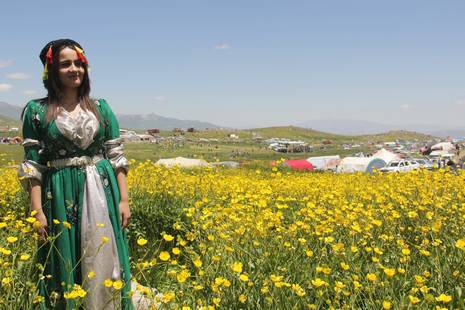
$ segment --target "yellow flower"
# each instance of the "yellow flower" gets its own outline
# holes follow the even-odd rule
[[[160,260],[164,261],[168,261],[170,259],[170,255],[169,252],[163,251],[159,254],[159,256]]]
[[[110,279],[106,279],[107,280],[104,280],[103,284],[105,287],[109,287],[108,288],[113,286],[113,281]]]
[[[350,266],[347,264],[343,262],[341,262],[340,265],[342,269],[346,271],[350,269]]]
[[[213,303],[217,306],[220,304],[221,300],[221,298],[216,297],[215,296],[212,300]]]
[[[29,254],[23,254],[20,256],[20,260],[22,261],[26,261],[29,260],[30,256]]]
[[[119,290],[124,286],[122,281],[121,280],[117,280],[113,282],[113,287],[115,290]]]
[[[409,248],[402,248],[402,254],[406,256],[410,255],[411,252]]]
[[[187,269],[183,269],[182,271],[177,274],[177,281],[180,283],[182,283],[186,281],[190,275],[190,273]]]
[[[385,310],[387,310],[391,309],[391,302],[389,301],[383,301],[383,309]]]
[[[232,270],[237,273],[241,273],[243,269],[243,264],[240,262],[237,261],[233,263],[231,267]]]
[[[440,294],[439,296],[435,298],[436,300],[436,301],[444,303],[450,303],[448,302],[452,301],[452,296],[450,295]]]
[[[370,282],[374,282],[378,279],[377,278],[376,274],[370,273],[369,272],[366,276],[367,280],[372,281]]]
[[[245,303],[247,299],[247,297],[243,294],[242,293],[239,297],[239,301],[242,303]]]
[[[35,304],[43,302],[45,299],[43,296],[39,295],[38,295],[34,298],[33,303],[34,304]]]
[[[393,277],[396,273],[396,272],[395,268],[386,268],[385,267],[384,272],[388,277]]]
[[[7,242],[10,243],[15,243],[18,239],[17,237],[13,237],[9,236],[11,237],[7,237]]]
[[[0,247],[0,251],[2,254],[7,256],[11,254],[11,250],[10,250]]]
[[[180,250],[178,247],[174,247],[172,250],[172,253],[176,255],[179,255],[181,251]]]
[[[315,254],[314,253],[312,250],[308,249],[307,251],[306,249],[306,256],[311,257]]]
[[[319,278],[315,278],[317,279],[311,280],[312,285],[317,288],[321,287],[322,286],[326,286],[329,284],[323,280]]]
[[[419,303],[420,301],[420,299],[414,296],[410,295],[408,296],[410,303],[415,304]]]
[[[53,219],[53,223],[56,225],[60,224],[60,221],[56,219]]]
[[[173,236],[168,234],[164,234],[163,237],[164,240],[168,242],[173,241],[174,237]]]
[[[465,250],[465,239],[460,239],[456,241],[455,246],[460,249],[463,250]]]
[[[246,274],[241,274],[239,278],[240,278],[241,281],[246,282],[250,279],[249,278]]]
[[[170,292],[163,294],[163,303],[168,303],[172,301],[175,298],[175,294],[173,292]]]
[[[90,280],[91,279],[95,277],[95,272],[94,271],[90,271],[87,276]]]
[[[200,258],[198,256],[193,262],[194,266],[198,268],[202,267],[203,264]]]
[[[71,229],[72,225],[68,222],[67,221],[63,221],[62,223],[65,228],[70,229]]]
[[[147,240],[143,238],[139,238],[137,241],[137,243],[139,246],[143,246],[147,244],[148,240]]]
[[[109,240],[109,238],[105,236],[102,236],[102,241],[103,243],[107,243]]]

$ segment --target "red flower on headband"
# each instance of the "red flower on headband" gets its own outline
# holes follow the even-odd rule
[[[52,54],[52,47],[51,44],[46,54],[46,63],[51,64],[52,64],[53,55]]]
[[[78,47],[76,46],[74,46],[75,49],[77,53],[78,58],[79,58],[82,63],[88,64],[88,62],[84,54],[84,51]]]

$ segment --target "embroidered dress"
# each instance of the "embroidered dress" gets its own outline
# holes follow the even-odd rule
[[[100,123],[95,115],[89,111],[81,110],[74,116],[62,109],[55,120],[46,124],[45,117],[47,105],[36,101],[30,101],[26,108],[23,121],[23,131],[25,154],[25,159],[18,173],[23,177],[23,183],[27,186],[29,179],[34,178],[42,182],[42,208],[48,222],[47,232],[52,241],[41,244],[39,248],[39,261],[43,266],[43,275],[39,288],[40,294],[46,298],[43,307],[59,309],[76,309],[73,292],[79,292],[79,285],[87,292],[84,305],[86,309],[134,309],[130,296],[131,282],[127,238],[121,227],[119,212],[120,195],[115,174],[116,169],[121,168],[127,170],[128,166],[119,137],[119,125],[110,107],[104,99],[94,102],[101,118]],[[122,282],[124,286],[120,290],[104,286],[103,282],[108,279]]]

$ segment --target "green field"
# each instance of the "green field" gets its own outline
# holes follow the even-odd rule
[[[245,130],[210,130],[183,134],[184,141],[178,142],[167,140],[160,143],[147,143],[131,142],[125,143],[125,150],[128,158],[138,161],[150,160],[156,161],[162,158],[178,157],[201,158],[209,162],[218,161],[238,161],[246,165],[267,164],[271,161],[283,158],[290,159],[307,158],[311,156],[333,155],[348,156],[360,152],[372,152],[376,150],[372,144],[388,141],[402,140],[419,141],[426,141],[432,137],[412,132],[400,131],[377,135],[351,136],[336,135],[295,127],[289,126],[287,127],[276,127]],[[313,151],[302,153],[281,153],[268,149],[267,144],[254,140],[258,137],[264,140],[274,137],[305,141],[313,146]],[[22,160],[23,152],[21,145],[0,144],[3,166],[12,161],[17,163]],[[359,143],[361,147],[346,150],[341,146],[346,143]],[[164,137],[172,136],[173,132],[163,131],[159,136]],[[239,140],[232,140],[227,136],[232,133],[239,135]],[[219,140],[210,142],[198,141],[202,138]],[[330,144],[324,144],[323,141],[330,141]]]

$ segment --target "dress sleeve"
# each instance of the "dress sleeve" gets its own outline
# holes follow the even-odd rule
[[[39,130],[41,122],[43,122],[41,115],[36,107],[37,103],[29,102],[24,112],[22,132],[24,140],[22,144],[24,148],[24,159],[18,170],[18,174],[25,189],[28,189],[30,179],[36,179],[41,182],[42,180],[42,175],[47,169],[45,161],[42,155],[43,144]]]
[[[120,168],[124,169],[125,173],[127,174],[129,166],[129,163],[127,159],[124,154],[124,148],[120,136],[119,125],[115,115],[105,100],[101,99],[99,101],[102,109],[105,125],[105,139],[104,146],[105,154],[112,166],[115,171]]]

